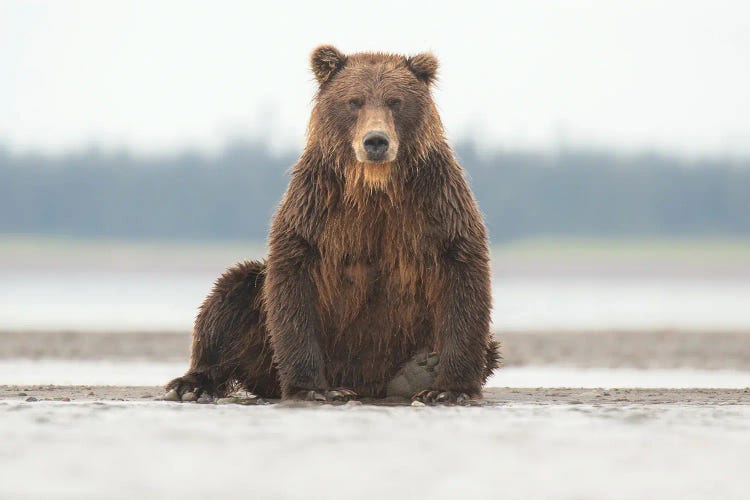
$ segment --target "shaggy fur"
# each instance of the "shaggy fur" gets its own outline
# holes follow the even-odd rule
[[[430,90],[436,75],[437,61],[430,53],[411,57],[378,53],[344,54],[326,45],[313,51],[311,65],[319,86],[309,124],[307,145],[292,173],[290,183],[271,225],[268,263],[243,263],[223,274],[202,306],[195,325],[191,368],[185,376],[170,382],[169,388],[193,387],[216,394],[224,394],[236,384],[263,396],[292,396],[344,386],[363,396],[380,397],[398,368],[420,350],[438,351],[440,361],[432,390],[442,393],[481,397],[481,387],[498,362],[497,345],[490,338],[490,270],[486,229],[473,196],[447,142]],[[389,138],[391,161],[367,162],[360,143],[370,130],[383,131]]]

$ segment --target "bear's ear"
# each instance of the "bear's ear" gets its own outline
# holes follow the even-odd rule
[[[428,84],[432,84],[436,78],[438,66],[438,60],[432,53],[422,53],[415,56],[410,57],[406,59],[406,63],[409,68],[416,76],[420,80]]]
[[[329,45],[324,45],[316,48],[311,55],[311,67],[314,74],[319,83],[322,84],[330,80],[344,65],[346,61],[346,56],[344,55],[334,47]]]

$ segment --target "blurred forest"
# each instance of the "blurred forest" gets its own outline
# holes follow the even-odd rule
[[[54,156],[11,153],[0,148],[0,233],[125,239],[264,240],[272,214],[288,181],[288,169],[296,160],[295,154],[275,154],[257,143],[234,143],[214,157],[193,152],[157,157],[134,156],[126,152],[103,152],[96,149]],[[494,243],[531,236],[723,237],[750,235],[750,161],[714,160],[691,161],[662,155],[623,155],[591,150],[562,150],[555,153],[501,151],[480,154],[473,145],[465,142],[455,149],[484,212]]]

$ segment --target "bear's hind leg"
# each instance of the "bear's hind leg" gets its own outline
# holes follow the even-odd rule
[[[262,303],[262,291],[265,267],[264,262],[249,262],[245,261],[227,270],[216,282],[211,292],[201,306],[194,326],[190,368],[186,374],[171,381],[166,386],[169,399],[180,399],[191,393],[188,399],[197,398],[204,394],[213,397],[223,397],[237,389],[242,388],[263,397],[279,397],[280,389],[277,374],[272,361],[272,353],[265,325]]]

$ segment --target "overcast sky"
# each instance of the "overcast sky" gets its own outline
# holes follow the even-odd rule
[[[320,43],[333,43],[345,52],[380,50],[412,54],[431,49],[441,61],[440,80],[435,95],[451,139],[472,137],[489,147],[556,148],[560,145],[610,147],[627,152],[648,150],[686,155],[750,155],[750,2],[631,1],[549,2],[534,1],[482,2],[459,1],[235,2],[0,1],[0,144],[18,150],[62,151],[98,144],[106,148],[130,148],[144,153],[167,152],[186,147],[214,152],[232,138],[261,137],[277,148],[300,148],[315,86],[307,65],[310,51]]]

